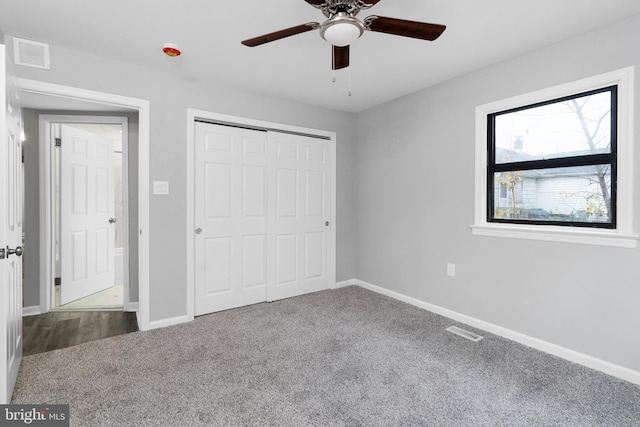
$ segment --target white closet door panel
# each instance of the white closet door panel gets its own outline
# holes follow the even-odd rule
[[[294,285],[297,283],[298,275],[298,233],[294,234],[279,234],[275,236],[276,242],[276,252],[275,257],[276,275],[275,286],[288,285]]]
[[[242,181],[243,191],[243,218],[257,218],[266,219],[266,170],[265,166],[249,166],[245,165],[243,168],[243,177]]]
[[[309,218],[317,217],[324,218],[328,216],[325,210],[325,205],[324,200],[326,196],[324,187],[325,179],[325,173],[322,171],[306,171],[306,192],[305,209],[306,217]]]
[[[322,279],[325,275],[325,233],[319,232],[305,233],[305,273],[304,278],[305,280],[318,279]]]
[[[231,219],[232,184],[232,164],[209,163],[204,164],[205,172],[204,187],[203,191],[206,202],[206,219],[212,219],[220,218]]]
[[[330,176],[331,166],[328,155],[329,141],[317,138],[273,132],[268,132],[269,165],[268,174],[269,223],[268,228],[269,256],[269,279],[267,289],[267,300],[271,301],[321,290],[329,287],[328,269],[329,253],[331,198],[329,193],[331,188]]]
[[[217,238],[209,238],[205,239],[205,296],[210,297],[222,293],[228,293],[232,291],[232,261],[233,257],[232,250],[232,237],[221,237]]]
[[[298,218],[298,201],[299,191],[298,178],[299,174],[296,169],[290,169],[278,168],[276,171],[276,188],[275,201],[277,209],[276,214],[278,218],[283,219],[289,218],[296,219]]]
[[[264,132],[204,123],[196,123],[195,172],[195,225],[201,232],[195,237],[195,314],[200,315],[265,301],[266,295],[266,217],[267,213],[266,180],[266,136]]]
[[[243,237],[243,288],[262,287],[266,287],[266,235],[252,235]]]

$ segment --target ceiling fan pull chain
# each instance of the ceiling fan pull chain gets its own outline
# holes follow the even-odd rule
[[[350,97],[352,96],[351,85],[351,69],[349,66],[348,71],[348,96]]]

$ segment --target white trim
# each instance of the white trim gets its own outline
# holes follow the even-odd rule
[[[139,303],[137,302],[130,302],[128,306],[129,307],[126,307],[124,311],[129,312],[138,312],[139,310]]]
[[[53,281],[55,276],[55,270],[49,254],[55,254],[55,242],[53,238],[55,228],[52,222],[54,217],[52,195],[56,191],[47,185],[53,185],[49,177],[53,174],[51,152],[47,144],[43,144],[42,141],[50,141],[50,128],[39,124],[39,158],[40,164],[39,187],[39,204],[40,210],[39,214],[40,234],[39,245],[40,243],[40,265],[39,269],[40,275],[40,303],[41,313],[47,313],[51,307],[51,281]]]
[[[186,186],[186,230],[187,242],[185,254],[187,263],[186,300],[186,305],[187,321],[193,321],[195,317],[195,270],[192,266],[192,262],[195,258],[195,238],[194,234],[195,226],[195,157],[195,120],[204,112],[187,108],[187,136],[186,169],[187,173]]]
[[[147,330],[162,328],[176,325],[193,321],[193,318],[188,315],[182,315],[184,316],[179,316],[171,318],[163,319],[149,322]],[[139,311],[138,313],[138,319],[139,317]]]
[[[350,280],[341,281],[336,283],[335,288],[336,289],[338,289],[354,285],[358,285],[358,281],[355,279],[348,279]]]
[[[39,116],[40,165],[46,165],[46,173],[40,172],[40,224],[45,226],[41,229],[40,237],[41,257],[44,249],[44,262],[41,261],[41,287],[46,285],[47,289],[40,289],[40,296],[46,298],[40,302],[41,310],[44,314],[55,307],[55,296],[53,292],[55,275],[55,232],[55,227],[51,219],[56,217],[52,194],[55,194],[55,172],[52,140],[56,136],[51,134],[51,125],[63,123],[91,123],[120,125],[122,129],[123,161],[122,177],[123,181],[124,214],[123,223],[124,236],[123,259],[123,311],[130,311],[129,306],[129,244],[130,240],[129,231],[128,166],[128,118],[123,116],[62,115],[54,114],[43,114]],[[42,215],[49,215],[45,219]]]
[[[28,307],[23,307],[22,313],[23,317],[27,317],[42,314],[40,306],[30,306]]]
[[[331,172],[331,198],[330,207],[331,205],[330,220],[331,227],[330,236],[330,256],[328,276],[329,278],[329,288],[334,290],[336,286],[337,262],[337,143],[336,139],[337,137],[335,132],[328,132],[328,136],[330,140]]]
[[[199,119],[222,124],[239,125],[252,128],[294,133],[324,138],[330,141],[330,152],[332,164],[331,176],[332,186],[330,222],[333,226],[331,230],[331,256],[328,267],[329,289],[335,289],[336,259],[336,199],[336,132],[308,128],[216,113],[197,109],[187,108],[187,179],[186,206],[187,220],[186,224],[187,246],[186,253],[187,267],[187,315],[184,321],[194,320],[195,314],[195,272],[192,265],[195,255],[195,239],[194,235],[195,223],[194,215],[195,205],[195,184],[194,180],[195,160],[195,121]]]
[[[19,78],[17,82],[20,89],[25,92],[87,101],[113,107],[118,107],[138,112],[139,127],[138,134],[138,231],[138,249],[139,271],[138,279],[139,295],[138,323],[141,330],[148,330],[150,325],[149,266],[149,146],[150,122],[150,102],[145,100],[49,83]],[[47,261],[41,258],[41,262]]]
[[[633,232],[633,215],[634,139],[633,119],[634,107],[634,82],[635,70],[633,66],[622,69],[549,88],[486,104],[476,107],[475,164],[475,188],[474,223],[471,227],[474,235],[507,237],[601,245],[633,248],[637,247],[640,236]],[[570,227],[488,223],[486,219],[487,203],[486,173],[487,161],[487,115],[513,108],[613,85],[618,85],[618,174],[617,181],[618,207],[617,230],[591,229],[574,230]]]
[[[589,244],[628,248],[636,248],[639,236],[635,234],[616,233],[609,230],[582,229],[554,226],[538,226],[514,224],[504,224],[490,223],[492,224],[474,225],[470,226],[474,235],[500,237],[506,237],[561,242],[565,242],[581,244]]]
[[[632,383],[640,385],[640,372],[557,345],[516,331],[512,330],[466,315],[393,291],[359,280],[353,280],[355,285],[415,306],[476,328],[508,339],[543,352],[551,354],[561,358],[616,377]]]

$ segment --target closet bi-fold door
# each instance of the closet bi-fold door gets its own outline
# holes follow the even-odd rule
[[[267,261],[267,150],[266,132],[196,122],[195,161],[195,222],[196,226],[195,251],[195,314],[200,315],[266,301]]]
[[[331,175],[331,158],[328,140],[291,134],[268,132],[268,198],[269,202],[268,217],[268,271],[267,300],[273,301],[329,288],[328,266],[331,251],[330,247]]]

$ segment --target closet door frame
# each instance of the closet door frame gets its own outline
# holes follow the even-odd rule
[[[336,285],[336,153],[336,132],[301,127],[222,114],[190,108],[187,112],[187,176],[186,209],[187,217],[186,226],[187,248],[186,252],[187,272],[187,284],[186,307],[188,320],[193,320],[195,316],[195,271],[193,267],[195,254],[195,176],[193,172],[195,163],[195,122],[200,121],[223,125],[234,126],[252,129],[285,133],[290,133],[324,139],[329,141],[329,152],[331,165],[330,178],[330,195],[331,199],[330,218],[331,225],[329,242],[330,254],[328,262],[329,289],[335,289]]]

